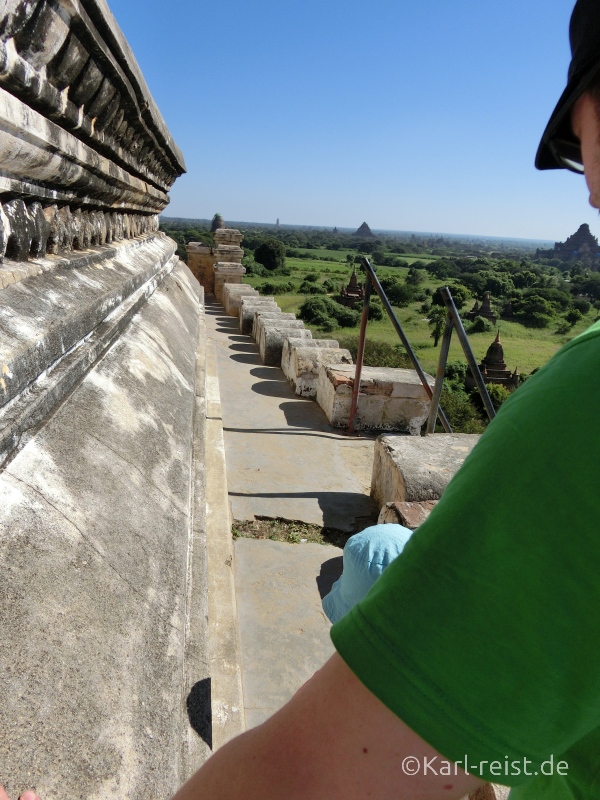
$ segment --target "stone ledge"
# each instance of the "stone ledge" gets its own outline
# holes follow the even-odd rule
[[[134,316],[143,306],[167,274],[172,271],[180,260],[174,255],[164,267],[127,298],[92,332],[48,368],[11,401],[0,408],[0,466],[16,447],[23,446],[34,429],[44,421],[125,330]]]
[[[433,434],[425,437],[411,437],[396,435],[383,435],[378,437],[375,444],[371,490],[371,495],[380,507],[390,502],[416,502],[438,500],[449,482],[479,439],[479,434]]]
[[[162,235],[140,241],[126,242],[117,247],[111,247],[69,259],[61,259],[60,267],[9,286],[2,291],[2,304],[0,311],[0,407],[15,398],[21,391],[86,337],[130,296],[163,270],[174,254],[176,244]],[[68,271],[61,269],[66,264],[70,265]]]

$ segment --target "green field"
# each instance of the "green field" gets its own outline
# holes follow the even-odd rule
[[[529,328],[515,322],[499,321],[500,337],[503,345],[507,368],[511,370],[517,368],[520,373],[529,373],[541,366],[564,344],[595,321],[597,312],[593,309],[565,335],[557,335],[555,322],[545,329]],[[422,302],[418,301],[405,308],[395,309],[396,314],[423,368],[431,374],[435,374],[440,347],[434,348],[427,319],[420,309]],[[292,270],[291,276],[246,277],[245,283],[256,286],[266,282],[279,283],[293,282],[299,285],[306,274],[311,272],[320,274],[319,282],[328,279],[345,284],[348,280],[353,266],[334,260],[324,261],[287,258],[286,263]],[[387,316],[382,320],[368,322],[367,338],[395,345],[400,342]],[[469,339],[478,363],[483,357],[494,338],[494,333],[469,334]],[[306,296],[295,294],[280,294],[275,298],[283,311],[297,313]],[[309,326],[315,338],[345,338],[358,335],[358,328],[339,328],[326,334],[313,326]],[[408,272],[406,268],[378,267],[377,274],[381,277],[392,276],[402,277]],[[455,333],[452,339],[449,360],[466,361]],[[420,288],[435,290],[442,282],[429,276]],[[467,302],[462,311],[467,312],[475,299]],[[338,258],[341,251],[336,251],[332,258]],[[322,251],[330,255],[333,251]]]

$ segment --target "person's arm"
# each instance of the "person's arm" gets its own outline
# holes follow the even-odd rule
[[[334,655],[297,693],[287,705],[262,725],[243,734],[222,747],[177,793],[174,800],[320,800],[382,800],[408,798],[412,800],[455,800],[473,791],[484,782],[453,765],[452,776],[436,775],[445,759],[409,728],[357,679],[338,654]]]

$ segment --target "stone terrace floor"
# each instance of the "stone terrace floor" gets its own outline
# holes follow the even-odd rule
[[[207,298],[207,336],[216,343],[229,494],[234,520],[250,520],[261,517],[295,520],[348,531],[359,530],[374,521],[374,509],[369,499],[374,436],[350,437],[330,426],[316,402],[295,396],[280,368],[263,366],[252,338],[240,334],[237,318],[226,316],[221,305]],[[329,639],[329,623],[321,609],[320,595],[325,593],[341,569],[341,549],[317,544],[290,544],[267,540],[239,539],[235,542],[237,595],[246,722],[248,728],[258,724],[284,704],[334,650]]]

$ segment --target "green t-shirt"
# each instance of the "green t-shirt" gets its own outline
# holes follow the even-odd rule
[[[544,800],[600,798],[600,469],[600,322],[569,343],[507,401],[445,491],[443,498],[362,602],[330,630],[334,644],[343,659],[366,686],[424,740],[453,762],[468,763],[469,771],[491,781],[515,787],[511,798]]]

